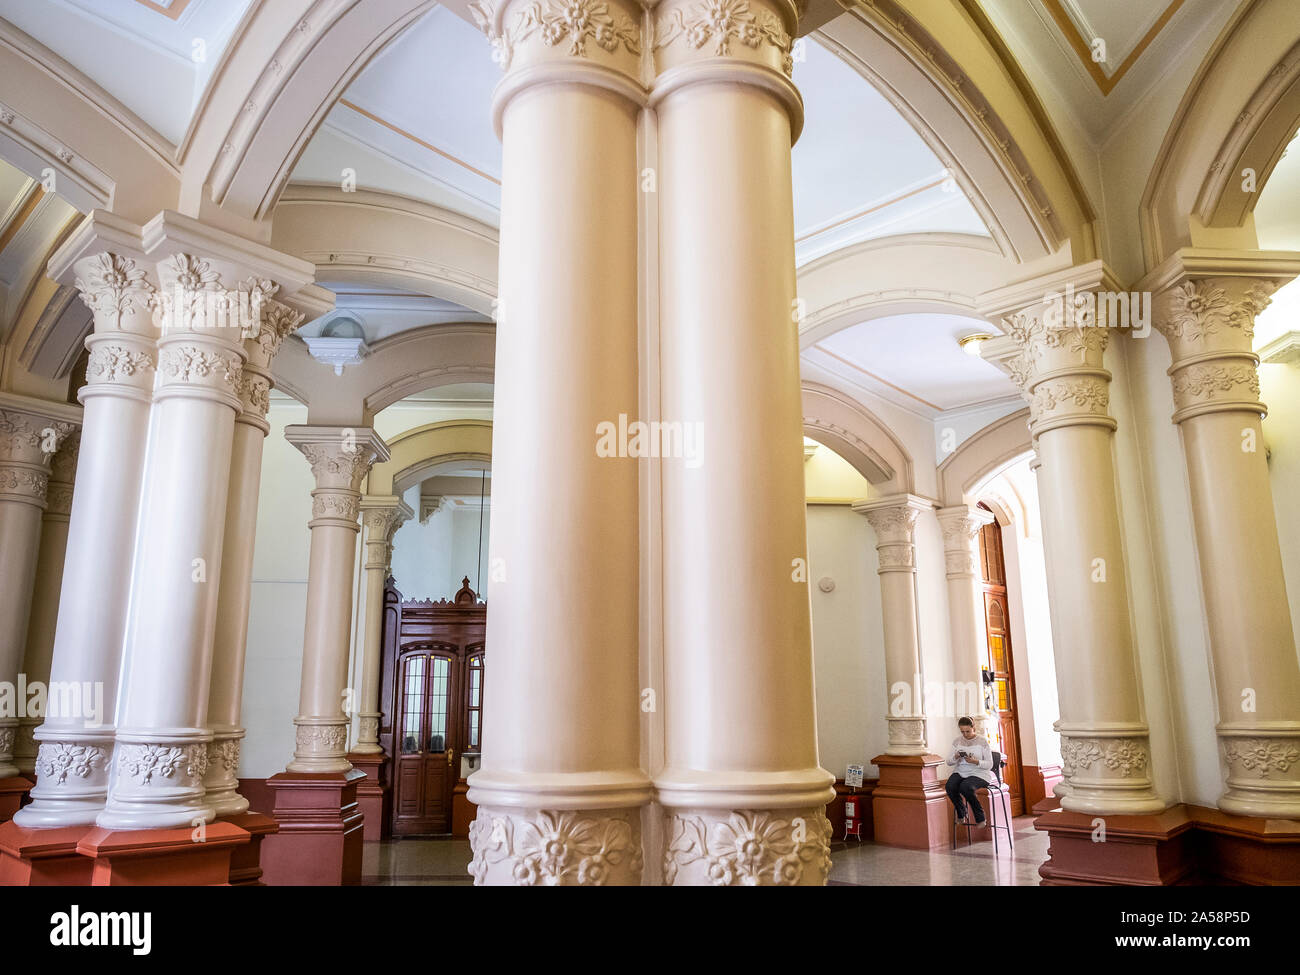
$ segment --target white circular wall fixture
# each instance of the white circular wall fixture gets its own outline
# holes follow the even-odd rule
[[[831,577],[827,576],[821,578],[818,582],[818,588],[825,593],[831,593],[835,588],[835,582]]]

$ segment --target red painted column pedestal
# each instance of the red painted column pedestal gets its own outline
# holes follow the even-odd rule
[[[250,837],[249,843],[233,849],[231,854],[229,880],[230,886],[261,886],[263,871],[260,863],[261,847],[264,838],[278,831],[278,823],[272,818],[256,812],[246,812],[235,816],[222,817],[221,821],[229,823],[247,832]]]
[[[77,846],[78,852],[92,863],[91,886],[229,886],[232,851],[251,842],[248,832],[228,822],[216,821],[203,828],[112,830],[95,827],[85,833]]]
[[[7,823],[27,800],[27,796],[34,783],[28,778],[21,776],[15,776],[8,778],[0,779],[0,823]]]
[[[1157,815],[1104,815],[1069,812],[1059,809],[1046,813],[1035,820],[1034,827],[1050,834],[1049,859],[1038,868],[1043,885],[1116,885],[1165,886],[1195,882],[1197,870],[1194,824],[1185,806],[1174,806]]]
[[[364,818],[363,838],[366,843],[388,838],[391,833],[391,794],[387,778],[388,756],[382,753],[350,753],[347,758],[355,768],[365,773],[366,779],[357,785],[357,801]]]
[[[264,884],[278,886],[329,886],[360,883],[363,848],[363,814],[357,802],[357,786],[366,776],[361,770],[352,769],[346,772],[307,773],[283,772],[269,778],[266,785],[275,793],[274,817],[280,827],[276,833],[265,838],[261,857]]]
[[[954,812],[947,798],[941,773],[945,763],[940,755],[929,754],[918,756],[879,755],[871,760],[880,770],[879,779],[872,794],[872,807],[875,841],[880,844],[927,850],[948,846]]]
[[[0,823],[0,886],[87,886],[91,884],[93,861],[78,853],[77,844],[93,827],[79,826],[50,829],[25,829],[12,822]]]

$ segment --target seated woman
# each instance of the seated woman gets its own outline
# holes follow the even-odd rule
[[[987,740],[976,733],[971,717],[961,717],[958,723],[960,734],[954,741],[947,763],[957,767],[946,782],[946,791],[956,810],[957,819],[964,822],[966,818],[966,802],[974,812],[976,826],[984,825],[986,817],[976,795],[978,789],[992,783],[994,779],[991,771],[993,764],[992,750]]]

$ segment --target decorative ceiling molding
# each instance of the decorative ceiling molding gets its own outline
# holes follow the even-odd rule
[[[804,432],[811,438],[825,445],[845,460],[866,479],[876,487],[892,486],[885,493],[912,492],[913,466],[910,454],[885,424],[857,400],[830,386],[806,380],[801,383],[801,392]]]
[[[1069,236],[1021,148],[987,98],[972,84],[959,63],[929,33],[915,17],[894,0],[864,0],[817,35],[866,78],[895,106],[949,170],[1004,252],[1023,262],[1055,252]],[[858,44],[843,23],[854,21],[872,30],[937,90],[965,125],[966,132],[930,104],[923,113],[917,106],[931,100],[900,68],[896,60],[882,57],[883,52],[869,51],[870,43]],[[964,138],[968,143],[972,134],[994,168],[982,163],[972,148],[957,144]],[[1092,219],[1085,196],[1080,207]]]
[[[1172,0],[1166,8],[1112,74],[1108,75],[1093,58],[1091,46],[1092,38],[1085,38],[1080,34],[1078,25],[1065,9],[1061,0],[1040,0],[1045,7],[1103,96],[1108,95],[1137,61],[1183,5],[1184,0]]]
[[[1209,168],[1198,195],[1194,211],[1205,226],[1239,227],[1254,208],[1268,179],[1300,125],[1300,42],[1296,43],[1273,67],[1236,118]],[[1254,172],[1254,190],[1249,192],[1242,188],[1245,169]]]

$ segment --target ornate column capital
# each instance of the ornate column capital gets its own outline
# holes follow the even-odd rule
[[[654,30],[652,51],[656,76],[651,97],[651,105],[688,84],[723,83],[753,86],[767,91],[783,104],[790,119],[792,144],[799,136],[803,122],[803,100],[792,82],[794,38],[801,10],[793,0],[663,0],[653,10]]]
[[[877,536],[878,572],[898,571],[915,572],[914,531],[920,512],[934,509],[933,503],[910,493],[854,503],[853,510],[865,516]]]
[[[309,523],[311,527],[332,524],[359,531],[357,520],[361,507],[360,484],[374,463],[389,459],[388,447],[372,428],[364,427],[330,427],[294,425],[286,428],[285,438],[302,452],[311,466],[317,484],[313,493],[313,520]]]
[[[505,106],[521,91],[539,84],[563,83],[592,86],[624,96],[637,105],[645,104],[645,90],[640,82],[643,47],[641,4],[635,0],[476,0],[468,5],[475,22],[493,44],[493,57],[507,74],[493,96],[493,120],[500,137]]]
[[[80,428],[80,412],[78,408],[14,394],[0,393],[0,500],[18,501],[45,508],[53,459],[71,436]]]
[[[979,571],[974,540],[983,526],[991,523],[994,519],[992,514],[973,505],[965,504],[938,509],[936,513],[943,535],[947,577],[951,579],[964,576],[975,577]]]
[[[387,572],[391,562],[392,539],[399,526],[414,516],[414,512],[400,497],[367,495],[360,499],[360,508],[365,531],[366,558],[364,568]]]

